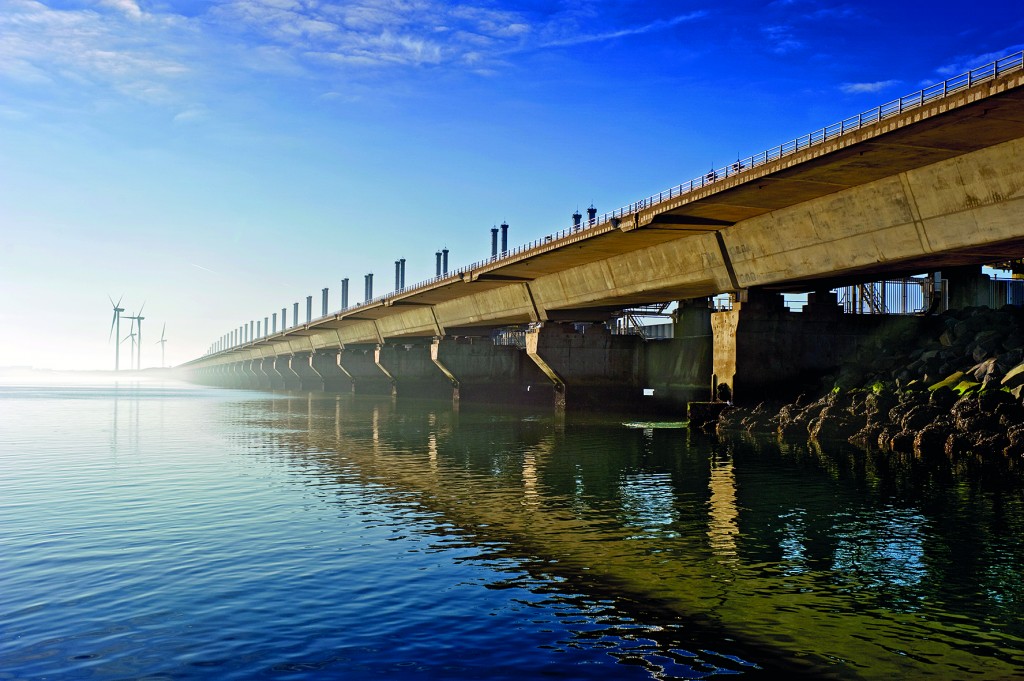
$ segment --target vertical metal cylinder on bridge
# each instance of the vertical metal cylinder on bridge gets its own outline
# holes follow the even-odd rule
[[[263,325],[263,336],[269,336],[270,334],[269,317],[265,317]]]
[[[322,289],[322,316],[326,316],[328,314],[329,294],[329,288],[326,287]]]
[[[394,288],[397,293],[401,288],[401,268],[400,261],[396,259],[395,263],[395,286]]]
[[[310,323],[312,318],[312,295],[307,296],[306,303],[306,324]]]
[[[448,271],[448,259],[449,251],[446,247],[442,251],[442,266],[443,264],[442,274],[447,275]]]
[[[255,340],[254,332],[255,332],[255,320],[250,320],[248,328],[248,338],[250,343]]]
[[[373,273],[369,273],[365,275],[364,286],[364,302],[368,302],[372,299],[373,277]]]
[[[295,302],[293,305],[293,327],[298,326],[299,322],[299,302]]]
[[[275,312],[276,313],[272,313],[272,333],[276,334],[277,332],[277,324],[278,314]]]
[[[281,328],[282,332],[286,330],[287,326],[287,315],[286,317],[287,308],[283,307],[281,310]]]
[[[508,249],[508,233],[509,225],[505,222],[503,222],[500,227],[501,227],[501,253],[503,254],[507,253]]]
[[[498,251],[498,227],[492,227],[491,232],[491,256],[496,258]]]
[[[588,225],[591,226],[595,225],[596,219],[597,209],[592,205],[587,209],[588,221]]]
[[[572,215],[574,229],[580,229],[582,216],[577,209]]]
[[[261,322],[257,320],[256,323],[256,330],[254,340],[262,337],[262,335]]]
[[[436,275],[434,276],[440,277],[442,273],[442,255],[441,251],[436,251]]]
[[[406,284],[405,272],[406,270],[406,259],[401,257],[400,262],[400,277],[401,289],[404,289]]]

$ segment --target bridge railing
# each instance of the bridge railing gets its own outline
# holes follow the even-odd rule
[[[448,279],[457,280],[464,273],[557,242],[560,247],[566,238],[578,234],[584,238],[590,230],[617,226],[619,220],[669,199],[691,193],[720,181],[828,141],[967,89],[980,83],[992,80],[1004,74],[1024,69],[1024,49],[904,96],[795,138],[717,169],[713,168],[705,174],[584,222],[547,235],[485,259],[460,267],[449,273],[426,280],[348,307],[347,310],[381,303],[400,294],[427,287]]]

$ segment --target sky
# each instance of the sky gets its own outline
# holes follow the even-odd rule
[[[373,272],[375,296],[394,288],[394,261],[405,257],[407,285],[433,277],[436,251],[447,246],[452,269],[490,256],[490,227],[508,222],[510,248],[567,227],[576,209],[612,210],[726,164],[1024,48],[1024,10],[1018,0],[989,2],[970,12],[962,3],[798,0],[557,1],[315,0],[0,0],[0,365],[61,369],[113,369],[112,296],[131,315],[143,307],[142,366],[161,366],[160,331],[165,328],[167,366],[202,356],[216,338],[252,319],[262,319],[313,295],[316,317],[322,288],[330,287],[330,310],[340,307],[340,279],[350,278],[350,304],[362,299],[364,274]],[[131,340],[120,346],[124,369]]]

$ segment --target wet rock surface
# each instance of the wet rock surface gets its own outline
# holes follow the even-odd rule
[[[882,335],[863,346],[858,354],[829,377],[818,395],[803,395],[790,404],[737,406],[725,411],[717,421],[717,429],[775,433],[783,439],[799,438],[817,441],[844,439],[862,447],[911,454],[919,458],[968,456],[1024,458],[1024,309],[1008,306],[1000,309],[974,308],[950,311],[933,318],[924,333],[901,331]]]

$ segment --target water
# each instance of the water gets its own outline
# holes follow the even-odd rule
[[[1013,471],[963,461],[957,467],[868,455],[840,444],[821,450],[746,437],[718,438],[691,433],[678,422],[645,423],[609,414],[555,418],[548,413],[384,399],[219,390],[172,383],[0,385],[0,679],[380,679],[690,679],[714,677],[1024,679],[1024,483]]]

